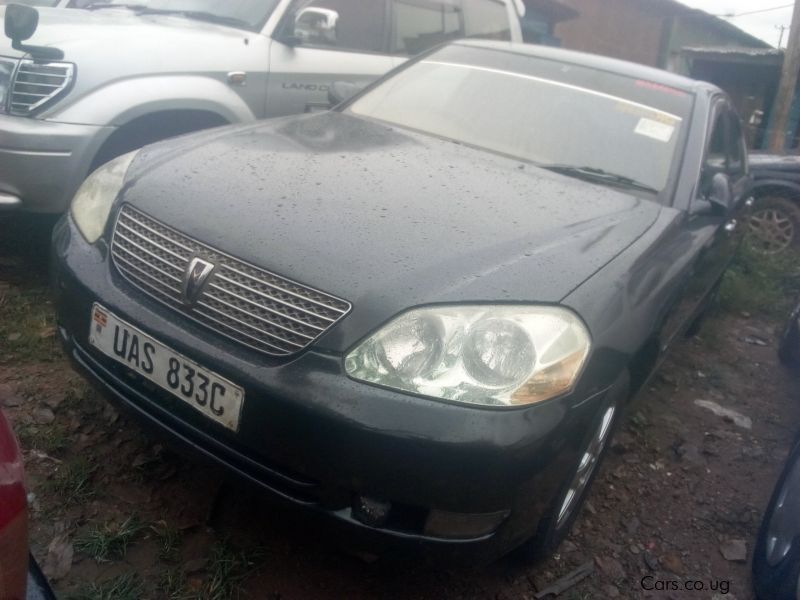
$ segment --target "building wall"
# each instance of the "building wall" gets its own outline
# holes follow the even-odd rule
[[[663,65],[663,55],[671,27],[671,11],[647,0],[562,0],[562,2],[580,12],[580,16],[576,19],[558,24],[555,29],[555,34],[562,39],[562,45],[566,48],[604,55],[658,67]]]

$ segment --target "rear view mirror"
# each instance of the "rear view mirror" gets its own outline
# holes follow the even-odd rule
[[[30,39],[36,31],[39,23],[39,14],[37,10],[31,7],[15,4],[11,4],[7,6],[5,14],[5,35],[11,39],[17,46],[21,42]]]

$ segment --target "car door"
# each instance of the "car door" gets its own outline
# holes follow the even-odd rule
[[[270,117],[301,113],[329,106],[328,92],[333,81],[344,81],[363,86],[390,70],[396,62],[388,51],[389,15],[387,0],[298,0],[292,3],[276,30],[270,54],[270,69],[266,101],[265,116]]]
[[[684,225],[669,245],[674,268],[682,271],[670,310],[661,329],[662,350],[666,350],[678,335],[684,331],[701,312],[705,309],[742,239],[745,204],[744,197],[749,188],[749,176],[739,120],[726,99],[720,97],[712,106],[709,129],[696,193],[684,218]],[[715,188],[723,179],[729,187],[730,206],[726,209],[716,203],[715,195],[720,193]]]

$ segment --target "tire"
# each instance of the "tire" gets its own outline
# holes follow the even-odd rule
[[[747,238],[751,246],[758,251],[767,254],[777,254],[793,248],[800,248],[800,206],[797,202],[785,197],[770,195],[758,199],[749,221]]]
[[[609,397],[602,406],[592,424],[590,437],[584,441],[584,450],[582,458],[588,454],[601,431],[605,432],[603,442],[595,460],[584,474],[585,481],[579,493],[573,495],[569,505],[564,513],[565,504],[577,480],[581,475],[583,460],[578,462],[562,486],[554,501],[540,521],[535,535],[521,546],[516,553],[523,561],[530,564],[539,562],[546,559],[556,552],[559,546],[569,533],[588,495],[603,459],[608,449],[610,440],[619,421],[619,416],[622,409],[622,396],[609,394]]]
[[[770,526],[779,504],[783,501],[786,513],[796,513],[800,508],[800,443],[796,443],[775,489],[760,529],[753,556],[753,582],[757,597],[763,600],[798,600],[800,591],[800,536],[795,536],[787,554],[778,561],[774,556],[771,563],[768,554],[768,546],[770,537]]]

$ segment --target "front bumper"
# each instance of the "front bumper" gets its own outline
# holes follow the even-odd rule
[[[277,363],[208,331],[133,288],[110,266],[106,244],[88,246],[67,216],[54,229],[53,278],[60,329],[69,355],[87,376],[142,421],[194,451],[289,502],[325,514],[372,543],[416,550],[424,547],[426,554],[470,561],[496,559],[536,533],[539,522],[574,471],[597,412],[611,391],[607,390],[580,401],[570,397],[519,410],[491,410],[454,405],[372,387],[347,378],[340,356],[308,351],[291,360]],[[180,401],[150,385],[87,344],[92,303],[96,302],[170,347],[245,388],[246,397],[238,433],[225,430]],[[509,514],[495,530],[474,537],[432,535],[426,524],[432,510],[461,515]],[[357,496],[391,502],[390,518],[379,525],[366,525],[352,509]]]
[[[60,213],[66,210],[75,192],[87,175],[95,155],[113,128],[52,122],[46,120],[2,114],[0,118],[0,210],[10,209],[49,213]]]

